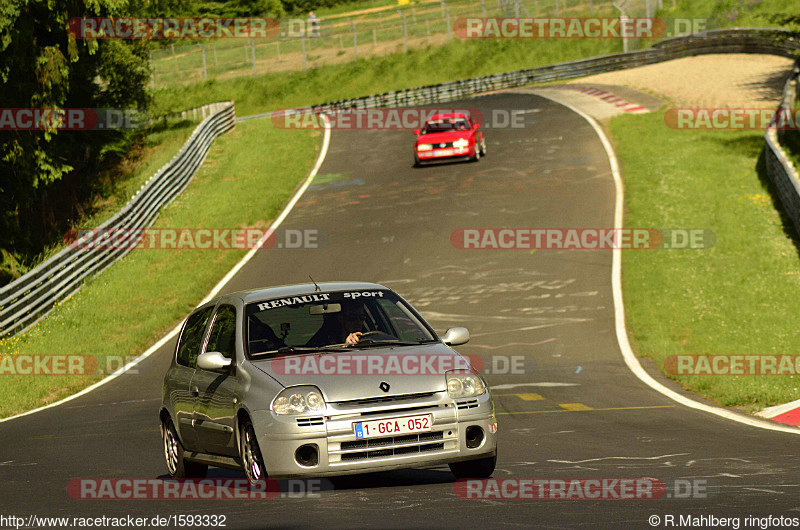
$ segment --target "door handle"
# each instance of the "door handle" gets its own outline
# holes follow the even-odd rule
[[[193,397],[198,397],[199,395],[199,388],[195,386],[191,387],[191,393]]]

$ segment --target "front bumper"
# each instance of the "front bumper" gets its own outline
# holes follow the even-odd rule
[[[415,159],[418,164],[453,161],[462,161],[469,160],[475,156],[474,148],[470,147],[461,149],[450,147],[448,148],[436,149],[428,151],[415,151]]]
[[[417,467],[430,467],[460,461],[489,457],[496,455],[496,438],[497,424],[490,392],[478,397],[455,400],[448,397],[446,391],[432,394],[409,396],[378,403],[350,402],[329,404],[324,416],[277,416],[269,411],[261,411],[253,414],[253,421],[267,472],[271,478],[279,478],[354,474]],[[354,423],[420,414],[432,414],[432,428],[431,432],[365,439],[356,439]],[[297,462],[296,451],[306,445],[316,446],[318,453],[317,465],[305,466]],[[466,429],[477,425],[483,432],[483,440],[476,448],[467,447]]]

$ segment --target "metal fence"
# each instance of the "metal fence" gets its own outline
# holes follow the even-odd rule
[[[617,9],[611,0],[437,0],[343,15],[333,15],[320,19],[315,29],[307,18],[288,18],[280,20],[280,29],[277,35],[268,38],[238,39],[219,39],[188,43],[177,42],[151,52],[152,88],[189,84],[211,79],[224,79],[303,69],[324,65],[336,64],[429,46],[437,46],[460,38],[454,28],[461,17],[618,17],[622,12],[631,17],[653,16],[661,0],[623,0],[615,4],[625,6]],[[620,49],[629,42],[620,40]],[[631,39],[631,49],[639,48]]]
[[[765,134],[765,155],[767,175],[774,186],[778,197],[786,213],[790,218],[794,225],[796,232],[800,235],[800,181],[797,171],[786,155],[780,143],[787,131],[770,127]],[[795,63],[791,73],[784,87],[781,103],[776,113],[792,112],[798,102],[798,92],[800,88],[800,58]],[[791,134],[799,134],[794,129]]]
[[[86,235],[20,278],[0,289],[0,337],[20,332],[34,324],[62,301],[78,290],[84,281],[91,276],[99,273],[129,252],[136,240],[115,248],[83,248],[91,236]],[[154,175],[120,211],[97,229],[110,231],[147,228],[154,222],[161,209],[182,192],[204,160],[207,152],[216,137],[235,126],[235,112],[233,102],[210,104],[199,111],[202,115],[211,114],[196,129],[177,155]]]

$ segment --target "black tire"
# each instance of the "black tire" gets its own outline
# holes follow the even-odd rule
[[[474,460],[453,463],[449,464],[451,472],[458,478],[466,478],[483,479],[491,477],[496,465],[497,455],[491,457]]]
[[[251,484],[255,484],[268,478],[268,474],[263,461],[262,455],[252,423],[248,420],[243,423],[240,427],[240,456],[243,464],[244,470]]]
[[[477,162],[480,160],[481,156],[481,151],[477,142],[474,149],[475,151],[474,157],[472,159],[473,162]]]
[[[184,455],[184,450],[171,419],[167,419],[162,425],[162,437],[164,449],[164,454],[168,472],[172,478],[180,479],[185,478],[205,478],[208,470],[207,465],[185,460]]]

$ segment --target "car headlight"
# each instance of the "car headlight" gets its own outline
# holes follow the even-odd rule
[[[486,387],[482,379],[477,374],[465,373],[462,369],[456,372],[452,371],[446,373],[447,387],[449,397],[454,399],[458,398],[473,397],[481,395],[486,392]]]
[[[419,144],[417,147],[417,151],[428,151],[432,150],[432,145],[430,144]]]
[[[470,142],[466,139],[462,138],[453,142],[453,146],[457,148],[463,148],[468,147],[469,143]]]
[[[327,407],[319,389],[314,386],[297,386],[287,388],[281,391],[272,402],[272,409],[276,414],[283,415],[296,415],[314,412],[321,412]]]

